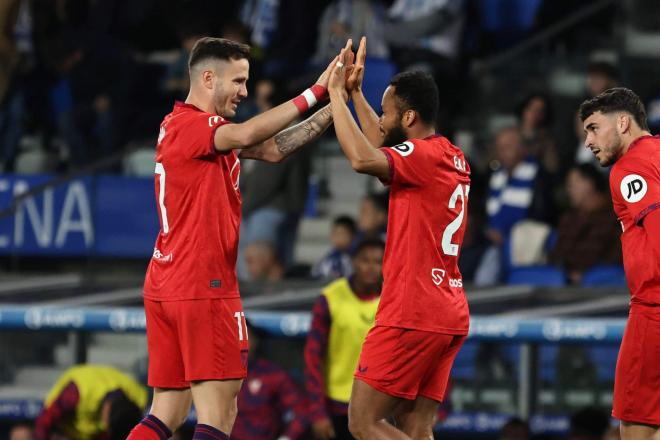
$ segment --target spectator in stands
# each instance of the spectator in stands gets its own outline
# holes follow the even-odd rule
[[[551,132],[552,128],[553,116],[552,106],[548,96],[541,93],[533,93],[526,97],[520,104],[517,112],[523,141],[530,155],[535,157],[548,173],[555,174],[559,171],[559,158],[554,137]]]
[[[193,46],[197,40],[205,35],[198,25],[180,29],[180,46],[177,57],[171,63],[167,64],[162,87],[169,98],[184,101],[190,89],[190,79],[188,69],[188,59]]]
[[[514,418],[509,419],[502,428],[499,435],[498,440],[531,440],[531,434],[530,429],[528,423],[517,417],[512,417]]]
[[[502,267],[501,254],[501,247],[508,238],[513,227],[519,221],[530,219],[550,224],[554,223],[554,205],[552,189],[547,174],[536,158],[530,154],[524,143],[520,129],[516,127],[506,127],[498,132],[495,138],[495,159],[490,166],[493,170],[489,183],[489,194],[486,207],[488,222],[486,233],[492,246],[485,252],[475,275],[475,283],[479,285],[489,285],[500,281]]]
[[[381,194],[368,194],[362,199],[359,211],[357,226],[357,230],[356,243],[368,238],[378,238],[384,240],[386,234],[389,202],[388,193]]]
[[[575,165],[569,172],[566,181],[566,185],[571,207],[561,218],[557,232],[557,242],[551,253],[551,262],[564,268],[570,281],[575,284],[579,284],[584,272],[595,265],[605,265],[622,264],[621,248],[615,237],[619,237],[621,229],[613,212],[609,200],[609,191],[607,179],[597,168],[590,164]]]
[[[9,433],[8,440],[35,440],[34,427],[29,423],[19,423],[15,425],[10,429]]]
[[[264,357],[262,353],[260,342],[263,334],[247,322],[250,343],[248,367],[248,374],[242,386],[237,399],[238,403],[238,413],[230,438],[237,440],[297,440],[304,434],[308,427],[308,421],[306,417],[306,399],[304,394],[288,373],[283,368]]]
[[[452,130],[451,124],[459,104],[463,76],[459,73],[463,31],[466,21],[466,7],[468,2],[464,0],[395,0],[388,11],[388,21],[384,29],[384,35],[392,50],[392,57],[400,71],[409,70],[423,70],[432,74],[438,85],[441,98],[438,118],[439,130],[448,135]],[[369,39],[370,49],[372,43]]]
[[[611,88],[619,86],[620,75],[617,68],[612,63],[604,61],[594,61],[589,64],[587,72],[587,90],[590,97],[594,97]]]
[[[284,268],[278,259],[275,248],[272,243],[265,241],[257,241],[248,245],[245,250],[245,260],[249,280],[251,281],[271,283],[279,281],[283,279],[285,274]]]
[[[147,403],[147,389],[125,374],[111,367],[96,365],[78,365],[64,372],[49,392],[45,400],[44,409],[36,421],[36,439],[41,440],[50,440],[53,434],[58,434],[72,440],[91,440],[106,434],[108,440],[124,440],[135,425],[140,421]]]
[[[245,278],[246,274],[241,259],[242,249],[257,241],[267,241],[274,244],[278,260],[288,269],[294,264],[294,248],[297,236],[298,225],[304,211],[307,196],[311,166],[311,148],[306,148],[281,163],[270,163],[262,161],[246,161],[241,163],[241,186],[243,218],[241,228],[241,249],[239,249],[239,260],[238,271],[239,277]],[[273,107],[273,102],[279,102],[281,92],[274,83],[260,80],[256,103],[260,113]]]
[[[353,259],[354,274],[349,278],[340,278],[325,287],[313,307],[311,329],[307,337],[305,348],[305,382],[310,401],[310,417],[312,424],[312,430],[316,438],[321,440],[336,439],[352,439],[348,429],[348,404],[363,340],[374,322],[376,310],[378,306],[382,281],[382,262],[384,250],[384,242],[376,239],[362,241],[356,248]]]
[[[317,42],[316,52],[313,58],[313,63],[320,65],[339,52],[349,38],[359,41],[362,36],[366,36],[369,42],[369,56],[377,58],[389,58],[388,46],[384,36],[385,31],[386,13],[385,6],[381,0],[335,0],[327,6],[322,15],[319,24],[319,34]]]
[[[328,280],[333,280],[342,277],[348,277],[352,271],[350,252],[356,235],[356,225],[354,220],[349,216],[343,215],[334,219],[330,235],[331,249],[316,266],[312,269],[312,276]]]
[[[570,428],[568,440],[601,440],[608,429],[610,424],[610,417],[606,412],[600,409],[590,407],[578,411],[571,416],[570,423]]]
[[[23,95],[17,84],[18,77],[17,72],[20,59],[19,51],[17,49],[13,31],[17,22],[21,0],[8,0],[0,4],[0,170],[12,171],[22,129],[22,113],[24,109]]]

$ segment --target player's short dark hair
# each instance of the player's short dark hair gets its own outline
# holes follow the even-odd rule
[[[423,122],[433,125],[437,123],[439,103],[439,92],[435,80],[430,74],[420,71],[408,71],[397,74],[390,80],[390,86],[394,86],[394,94],[398,99],[401,106],[399,111],[413,110],[417,112]]]
[[[647,115],[644,105],[638,96],[632,90],[622,87],[616,87],[605,91],[593,98],[584,101],[579,108],[579,113],[580,117],[583,122],[590,116],[599,111],[605,114],[616,112],[626,112],[630,114],[641,129],[648,130]]]
[[[367,249],[374,248],[378,248],[384,251],[385,247],[385,244],[383,240],[376,238],[368,238],[359,242],[352,253],[352,255],[355,259],[361,252]]]
[[[133,428],[139,423],[143,416],[143,410],[127,397],[122,391],[118,393],[113,393],[110,406],[110,412],[108,426],[108,440],[123,440],[127,438]]]
[[[333,226],[338,227],[336,226],[341,226],[347,228],[350,232],[354,234],[357,230],[356,222],[353,218],[347,215],[342,215],[337,217],[333,221]]]
[[[188,62],[189,69],[191,69],[197,64],[208,59],[230,60],[249,59],[250,51],[250,46],[227,39],[210,37],[203,37],[196,42],[191,51]]]
[[[608,181],[604,175],[594,165],[590,163],[585,163],[576,165],[572,169],[579,173],[583,177],[591,182],[597,192],[603,194],[607,194],[609,190],[609,185]]]

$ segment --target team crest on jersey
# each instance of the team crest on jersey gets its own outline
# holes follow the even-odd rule
[[[413,152],[414,148],[414,144],[410,141],[406,141],[401,144],[396,145],[392,147],[392,149],[404,157],[409,155]]]
[[[209,125],[209,127],[212,127],[219,122],[225,120],[221,117],[219,116],[210,116],[208,121]]]
[[[647,183],[642,176],[635,174],[629,174],[622,179],[620,186],[620,192],[625,201],[632,203],[639,202],[646,195],[648,187]]]

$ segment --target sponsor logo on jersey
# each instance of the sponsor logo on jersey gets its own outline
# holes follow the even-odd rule
[[[368,367],[367,366],[363,367],[360,365],[358,365],[358,372],[361,373],[366,373],[368,369]]]
[[[635,174],[629,174],[622,179],[620,186],[620,190],[624,200],[630,203],[635,203],[640,201],[647,194],[648,186],[645,180],[642,176]]]
[[[172,260],[172,254],[164,255],[159,249],[155,248],[154,247],[153,258],[161,262],[171,262]]]
[[[458,288],[462,288],[463,286],[462,279],[460,278],[456,279],[450,278],[449,281],[449,286],[451,287]]]
[[[409,141],[405,141],[404,143],[393,146],[392,149],[402,156],[404,157],[410,155],[414,150],[414,145],[413,143]]]
[[[433,283],[437,285],[437,286],[441,285],[444,279],[446,273],[444,269],[433,268],[431,272],[432,279]]]

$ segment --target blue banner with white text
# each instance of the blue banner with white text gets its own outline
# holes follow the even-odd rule
[[[32,197],[22,199],[12,214],[0,218],[0,255],[67,256],[90,256],[149,257],[153,251],[153,245],[159,228],[154,195],[154,182],[152,178],[144,178],[113,176],[88,176],[63,183],[49,188]],[[15,199],[35,187],[51,181],[54,176],[38,175],[32,176],[6,175],[0,178],[0,211],[9,208]]]

